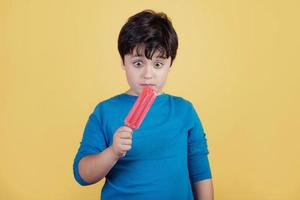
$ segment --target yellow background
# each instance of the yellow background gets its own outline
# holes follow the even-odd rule
[[[166,12],[171,18],[179,37],[179,46],[178,53],[165,88],[165,92],[181,96],[193,102],[199,114],[206,132],[210,152],[209,157],[211,164],[215,189],[215,199],[222,200],[289,200],[300,199],[300,167],[299,104],[300,98],[299,68],[300,36],[299,21],[299,1],[248,0],[180,1],[125,1],[23,0],[0,0],[0,87],[1,91],[0,110],[1,133],[0,146],[0,200],[35,200],[98,199],[103,182],[83,188],[73,179],[72,164],[89,114],[98,102],[124,91],[128,88],[124,72],[120,66],[120,60],[117,49],[117,38],[121,27],[131,15],[147,8]]]

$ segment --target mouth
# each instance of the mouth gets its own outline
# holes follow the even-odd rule
[[[142,86],[155,86],[155,84],[139,84]]]
[[[147,86],[151,88],[153,88],[151,89],[155,91],[155,94],[157,94],[157,89],[155,84],[140,84],[141,87],[143,87]]]

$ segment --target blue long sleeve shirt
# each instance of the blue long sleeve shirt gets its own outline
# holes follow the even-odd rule
[[[106,176],[105,183],[101,192],[101,199],[106,200],[149,200],[157,199],[172,200],[188,200],[193,199],[192,184],[198,181],[212,178],[208,157],[208,150],[206,136],[199,117],[193,105],[187,100],[183,98],[164,93],[157,96],[142,123],[139,129],[133,131],[132,140],[132,148],[126,154],[126,156],[120,158]],[[113,144],[113,134],[119,127],[124,126],[124,120],[134,103],[138,97],[124,93],[122,93],[99,103],[89,117],[86,124],[80,146],[74,160],[73,167],[74,176],[77,182],[82,185],[91,185],[80,176],[78,169],[78,162],[85,156],[99,153],[108,147]]]

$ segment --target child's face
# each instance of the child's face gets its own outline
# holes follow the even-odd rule
[[[138,95],[142,92],[143,85],[147,84],[151,86],[158,94],[158,95],[162,93],[162,89],[166,81],[169,70],[170,72],[171,57],[167,58],[162,58],[158,57],[159,52],[155,52],[151,60],[146,58],[145,55],[139,56],[135,53],[137,49],[134,49],[133,54],[128,54],[124,56],[124,65],[122,62],[122,67],[126,72],[127,81],[130,87],[130,88],[126,93],[134,95]]]

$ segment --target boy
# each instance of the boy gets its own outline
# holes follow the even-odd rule
[[[208,151],[205,134],[199,118],[192,104],[188,100],[164,93],[162,89],[166,81],[168,73],[175,58],[178,46],[177,35],[168,17],[163,13],[156,13],[151,10],[145,10],[129,18],[127,22],[120,31],[118,42],[118,48],[122,61],[122,67],[126,73],[129,90],[99,103],[89,117],[86,125],[81,143],[74,161],[73,168],[75,179],[82,185],[88,185],[96,183],[105,177],[106,180],[101,193],[102,200],[151,200],[187,200],[194,199],[213,200],[213,190],[210,167],[207,155]],[[134,130],[124,125],[124,120],[135,101],[145,85],[149,85],[157,92],[157,96],[140,127]]]

